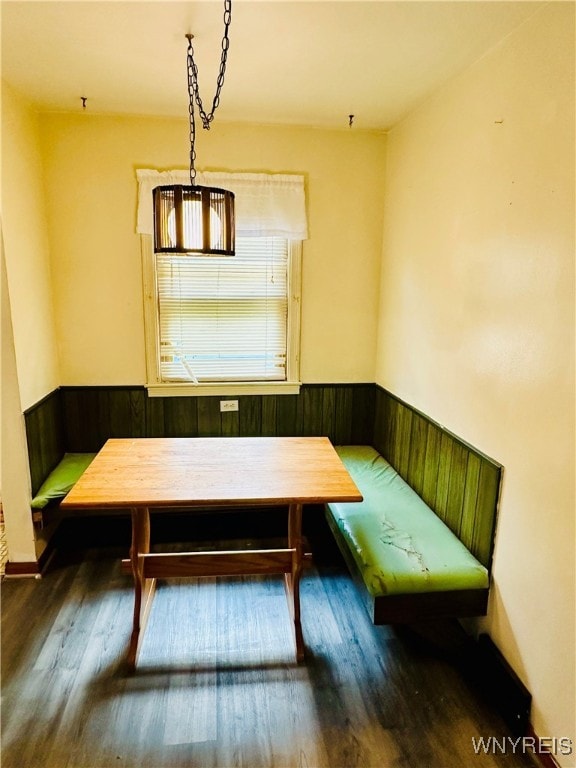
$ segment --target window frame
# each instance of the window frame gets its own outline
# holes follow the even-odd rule
[[[196,384],[191,382],[163,382],[160,375],[160,344],[155,259],[152,236],[143,234],[140,238],[142,259],[145,345],[146,355],[146,387],[149,396],[184,396],[235,395],[298,394],[300,390],[300,353],[302,240],[288,240],[289,258],[288,281],[288,297],[286,381],[250,381],[200,382]],[[207,256],[193,258],[211,258]]]

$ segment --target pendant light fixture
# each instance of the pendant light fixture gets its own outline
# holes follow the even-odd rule
[[[197,105],[204,129],[209,130],[220,100],[220,94],[224,80],[229,42],[229,30],[231,19],[231,0],[224,0],[224,35],[222,41],[222,53],[216,90],[211,111],[206,114],[199,93],[197,67],[194,60],[193,35],[187,34],[188,45],[187,54],[190,142],[190,186],[180,185],[160,186],[153,189],[154,215],[154,235],[155,253],[185,253],[195,255],[235,255],[234,203],[234,193],[223,189],[196,185],[195,152],[196,127],[195,116],[195,104]]]

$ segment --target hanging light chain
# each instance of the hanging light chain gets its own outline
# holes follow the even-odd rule
[[[194,95],[191,77],[190,59],[191,35],[188,35],[189,42],[188,57],[188,79],[189,101],[189,127],[190,149],[190,178],[191,186],[195,186],[196,173],[195,162],[196,158],[195,143],[196,133],[194,107]]]
[[[192,42],[193,34],[186,35],[188,42],[187,59],[189,103],[190,141],[190,174],[191,186],[195,184],[196,173],[195,162],[196,158],[195,143],[196,133],[194,104],[197,104],[204,129],[209,130],[216,110],[220,102],[220,93],[224,82],[229,44],[229,29],[231,21],[231,10],[232,0],[224,0],[224,32],[221,45],[222,49],[220,65],[215,94],[210,112],[206,114],[199,91],[198,78],[198,70],[194,58],[194,51]]]

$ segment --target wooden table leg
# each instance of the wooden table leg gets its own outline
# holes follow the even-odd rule
[[[302,530],[302,504],[290,504],[288,515],[288,547],[294,549],[291,573],[285,574],[285,584],[290,612],[293,623],[296,651],[296,658],[298,662],[303,662],[305,653],[300,616],[300,606],[299,585],[302,568],[303,553]]]
[[[150,517],[148,508],[133,508],[132,513],[132,543],[130,553],[131,566],[134,579],[134,604],[133,627],[128,651],[127,662],[130,670],[134,671],[143,633],[145,628],[153,597],[157,579],[145,579],[144,574],[144,560],[143,555],[150,552]]]

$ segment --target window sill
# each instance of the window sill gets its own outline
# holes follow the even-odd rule
[[[301,382],[237,382],[235,383],[202,383],[198,384],[178,383],[150,384],[146,385],[149,397],[194,396],[231,396],[254,395],[290,395],[299,394]]]

